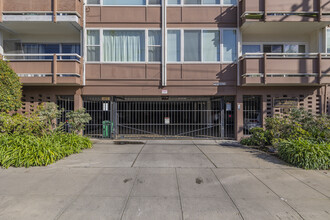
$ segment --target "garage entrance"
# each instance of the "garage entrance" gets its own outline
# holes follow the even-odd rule
[[[120,139],[218,139],[230,139],[234,138],[234,117],[235,113],[234,102],[234,97],[145,97],[141,98],[137,97],[118,97],[108,98],[104,97],[96,98],[86,97],[84,100],[84,105],[88,112],[92,116],[93,120],[86,128],[86,134],[94,137],[98,137]]]

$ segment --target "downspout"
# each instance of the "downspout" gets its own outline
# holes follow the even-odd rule
[[[237,86],[240,86],[240,59],[239,59],[241,55],[242,39],[240,28],[240,1],[237,1]]]
[[[86,56],[85,56],[87,53],[85,45],[85,40],[87,40],[86,23],[86,1],[88,0],[84,0],[83,3],[83,28],[81,36],[81,48],[84,48],[80,51],[82,51],[82,57],[84,57],[83,62],[83,86],[87,85],[86,84]]]
[[[166,53],[167,47],[167,1],[163,0],[162,3],[162,87],[168,86],[167,85],[167,51]]]

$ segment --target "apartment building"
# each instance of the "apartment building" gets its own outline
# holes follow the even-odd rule
[[[21,78],[23,85],[24,103],[23,112],[33,111],[39,102],[53,101],[66,111],[85,107],[93,119],[85,131],[85,135],[102,138],[131,138],[136,139],[149,138],[160,139],[183,138],[220,139],[238,139],[249,134],[249,128],[263,125],[265,118],[286,113],[292,108],[302,107],[314,113],[329,113],[330,105],[330,28],[330,0],[322,0],[173,0],[0,0],[1,53]],[[65,112],[61,120],[65,121]]]

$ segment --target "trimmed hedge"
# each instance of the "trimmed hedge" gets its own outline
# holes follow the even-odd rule
[[[294,140],[290,139],[291,140],[286,140],[279,142],[278,146],[278,150],[280,158],[287,162],[304,169],[323,169],[325,170],[330,169],[330,143],[316,143],[312,141],[303,139]]]
[[[0,165],[5,168],[12,166],[17,167],[46,166],[72,154],[79,153],[84,149],[92,148],[92,142],[88,138],[75,134],[57,133],[49,135],[36,136],[29,134],[0,134]]]

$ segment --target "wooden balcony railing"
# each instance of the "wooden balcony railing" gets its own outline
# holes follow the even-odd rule
[[[298,54],[288,53],[251,53],[243,55],[240,59],[241,81],[241,85],[291,85],[289,84],[298,85],[310,85],[312,86],[324,84],[330,84],[330,54],[322,53],[302,53]]]
[[[12,14],[21,14],[32,13],[36,15],[39,14],[49,14],[53,15],[53,21],[55,22],[57,21],[57,17],[64,14],[75,15],[79,17],[82,21],[83,13],[83,0],[0,0],[0,22],[2,22],[2,15],[7,13]]]
[[[13,69],[20,77],[23,84],[44,85],[81,85],[83,77],[83,58],[77,54],[7,54],[3,55],[3,60],[8,60],[10,65]]]
[[[330,11],[330,4],[329,0],[266,0],[242,0],[242,17],[244,20],[249,19],[254,19],[266,21],[329,21],[330,19],[329,15]]]

